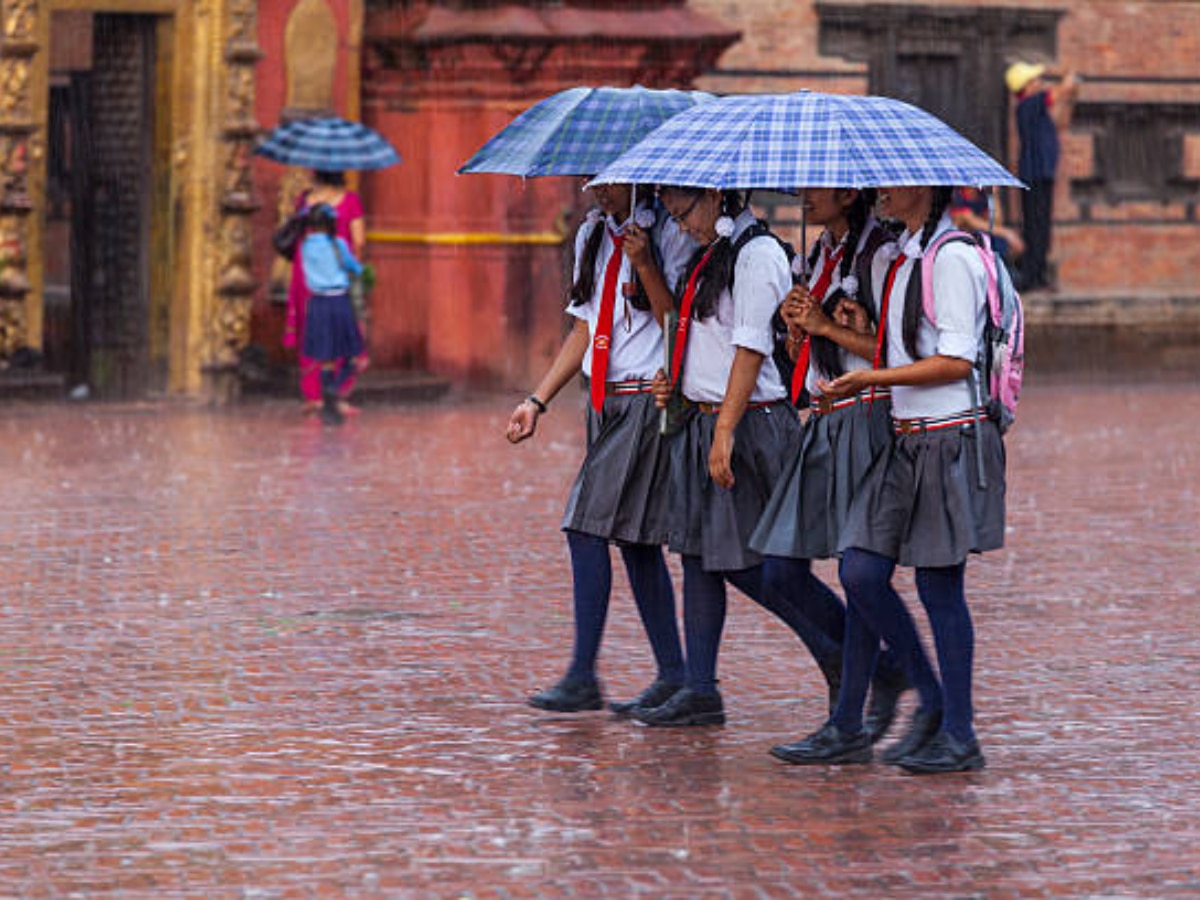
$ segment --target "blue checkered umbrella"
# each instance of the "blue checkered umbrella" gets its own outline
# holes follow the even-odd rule
[[[527,177],[557,175],[594,175],[615,158],[669,118],[695,105],[713,99],[708,93],[672,90],[653,90],[635,85],[630,88],[573,88],[554,94],[529,108],[493,137],[458,170],[460,174],[473,173],[507,174]]]
[[[723,189],[796,189],[806,187],[857,187],[923,185],[972,186],[1024,186],[999,163],[939,119],[914,106],[890,98],[801,92],[783,95],[768,94],[731,96],[690,109],[669,120],[603,170],[593,183],[652,183]]]
[[[395,150],[380,134],[364,125],[332,117],[297,120],[280,126],[271,133],[265,142],[255,149],[255,153],[280,163],[323,171],[371,170],[386,168],[401,161]]]

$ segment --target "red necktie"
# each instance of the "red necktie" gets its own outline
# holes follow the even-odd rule
[[[606,385],[616,294],[616,285],[622,262],[623,235],[614,235],[610,232],[613,248],[605,269],[597,327],[593,338],[590,389],[592,407],[598,413],[602,412],[606,391]]]
[[[880,308],[877,340],[877,344],[873,360],[873,368],[878,370],[881,362],[888,316],[889,301],[899,268],[906,262],[907,258],[904,253],[900,253],[892,262],[887,270]],[[870,402],[873,403],[875,395],[875,387],[871,388]]]
[[[680,315],[673,349],[670,375],[672,385],[676,384],[681,372],[689,326],[691,310],[694,302],[698,279],[702,271],[706,266],[717,242],[713,243],[704,254],[690,276],[681,301]]]
[[[797,402],[804,386],[809,365],[811,350],[810,336],[806,333],[802,339],[792,377],[791,388],[791,396],[793,404]],[[845,248],[842,244],[831,257],[827,257],[826,262],[816,283],[810,290],[810,295],[818,304],[823,301],[832,281],[833,274],[842,257]]]

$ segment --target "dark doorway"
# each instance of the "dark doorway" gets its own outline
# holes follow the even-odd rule
[[[45,353],[47,366],[63,373],[76,394],[118,399],[139,397],[165,389],[165,371],[153,362],[150,351],[150,224],[154,135],[155,18],[147,15],[56,13],[52,31],[66,46],[53,47],[48,129]]]

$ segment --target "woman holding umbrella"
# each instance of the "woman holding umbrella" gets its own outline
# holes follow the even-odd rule
[[[948,242],[937,254],[932,276],[934,323],[925,313],[921,292],[923,251],[953,224],[946,212],[952,192],[944,187],[881,187],[880,212],[905,224],[896,258],[879,260],[872,272],[883,324],[875,360],[886,356],[886,367],[854,370],[820,384],[823,394],[836,399],[890,387],[894,441],[880,457],[857,492],[842,535],[840,577],[848,599],[843,677],[837,710],[819,731],[789,747],[788,761],[799,763],[862,763],[871,760],[870,740],[862,725],[862,708],[881,637],[896,653],[920,697],[908,734],[883,753],[883,760],[917,774],[976,770],[985,762],[974,732],[971,693],[974,633],[963,587],[967,555],[1001,547],[1004,533],[1005,452],[997,424],[979,411],[973,379],[987,317],[987,272],[976,248],[965,242]],[[890,582],[897,563],[915,568],[918,596],[928,615],[938,657],[939,679],[924,652],[914,622]]]
[[[539,418],[562,388],[581,370],[590,380],[586,454],[569,498],[562,524],[571,556],[574,592],[575,647],[567,673],[557,684],[528,698],[531,706],[559,713],[598,709],[604,704],[595,664],[607,616],[612,577],[609,544],[619,546],[640,617],[656,659],[657,677],[636,699],[609,705],[619,716],[663,702],[683,684],[684,669],[672,587],[661,549],[666,540],[666,454],[651,388],[653,376],[663,356],[661,321],[673,302],[667,285],[677,279],[695,246],[673,221],[658,221],[660,212],[648,189],[632,216],[633,190],[630,185],[605,185],[591,190],[597,206],[576,234],[574,282],[567,311],[576,321],[553,363],[532,394],[512,412],[506,438],[515,444],[534,436]]]

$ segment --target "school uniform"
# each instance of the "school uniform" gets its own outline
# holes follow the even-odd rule
[[[832,373],[821,372],[814,354],[805,372],[805,388],[811,400],[809,417],[804,424],[798,452],[790,459],[751,539],[751,548],[765,555],[803,560],[828,558],[836,554],[840,535],[856,489],[880,452],[891,443],[890,400],[887,390],[870,391],[832,403],[821,396],[819,380],[832,378]],[[853,273],[859,271],[858,256],[868,245],[878,242],[871,234],[882,226],[871,218],[854,249],[834,244],[828,232],[822,234],[820,253],[808,283],[810,289],[819,288],[825,298],[843,288],[839,253],[855,252]],[[840,347],[836,351],[843,372],[871,368],[872,363]],[[856,291],[856,296],[870,302],[865,288]]]
[[[896,560],[901,566],[938,567],[960,564],[970,553],[997,549],[1003,545],[1005,514],[1005,452],[998,426],[983,413],[972,413],[979,403],[970,378],[957,382],[927,386],[897,386],[892,389],[893,442],[872,468],[854,499],[838,548],[859,547]],[[974,363],[979,355],[986,316],[986,274],[975,249],[965,243],[951,242],[939,249],[932,279],[937,327],[921,315],[915,344],[921,358],[942,354]],[[899,367],[914,362],[903,342],[903,313],[910,280],[920,278],[915,260],[921,256],[920,235],[903,235],[898,246],[908,259],[897,269],[888,307],[886,340],[888,367]],[[890,260],[880,258],[872,268],[876,296],[881,296]],[[931,240],[953,227],[948,216],[943,217]],[[980,487],[979,460],[981,455],[986,487]],[[980,440],[982,453],[977,456],[975,442]]]
[[[681,390],[689,408],[682,430],[672,443],[670,550],[688,556],[699,557],[705,572],[741,571],[761,563],[761,556],[749,547],[749,539],[797,441],[799,425],[771,355],[775,345],[771,317],[792,286],[788,260],[775,238],[764,236],[748,241],[736,258],[732,291],[727,287],[719,296],[712,314],[702,319],[691,316],[681,375]],[[736,352],[740,346],[764,356],[746,411],[736,428],[731,464],[735,484],[730,490],[713,483],[707,467],[714,430]],[[731,242],[756,221],[751,211],[737,216]]]
[[[651,311],[636,309],[623,294],[621,285],[634,283],[632,263],[622,255],[619,266],[607,366],[605,395],[600,413],[589,404],[586,414],[587,452],[570,493],[561,528],[624,543],[664,545],[668,536],[668,453],[659,429],[660,415],[649,388],[656,372],[663,366],[663,330]],[[591,339],[581,369],[590,381],[605,273],[616,249],[614,238],[622,233],[612,221],[602,220],[591,225],[606,232],[596,260],[594,295],[585,303],[567,306],[567,314],[587,322]],[[680,277],[696,245],[667,216],[660,214],[661,221],[651,232],[661,270],[668,286]],[[575,242],[576,278],[584,248],[592,228],[579,228]]]
[[[307,306],[302,349],[303,356],[323,362],[351,360],[363,353],[364,343],[349,295],[350,275],[362,275],[362,266],[353,255],[344,239],[319,232],[306,234],[300,248],[305,282],[310,295]]]

